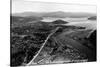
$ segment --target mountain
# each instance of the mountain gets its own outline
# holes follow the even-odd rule
[[[89,17],[88,20],[96,20],[98,18],[95,16],[91,17]]]
[[[29,16],[40,17],[53,17],[62,18],[69,17],[76,18],[87,17],[96,16],[96,14],[89,13],[79,12],[66,12],[59,11],[55,12],[39,12],[41,13],[37,12],[30,12],[16,13],[12,14],[12,16],[20,16],[25,17]]]
[[[70,23],[62,20],[56,20],[51,23],[56,24],[63,24]]]

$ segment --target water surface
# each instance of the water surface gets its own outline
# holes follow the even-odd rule
[[[56,20],[63,20],[68,22],[70,22],[64,25],[70,25],[79,26],[86,27],[88,29],[96,29],[97,27],[97,21],[95,20],[89,20],[86,18],[45,18],[41,21],[48,22],[52,22]]]

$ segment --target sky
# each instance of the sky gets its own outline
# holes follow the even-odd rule
[[[96,13],[96,6],[90,5],[85,5],[71,4],[66,4],[54,3],[40,2],[29,1],[21,0],[12,0],[12,13],[16,13],[29,12],[54,12],[58,11],[71,12],[85,12],[92,13]]]

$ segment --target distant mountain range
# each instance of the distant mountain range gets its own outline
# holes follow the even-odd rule
[[[59,18],[63,18],[67,17],[76,18],[89,17],[96,16],[96,14],[90,13],[76,12],[66,12],[58,11],[56,12],[40,12],[42,13],[34,12],[30,12],[16,13],[12,14],[12,16],[16,16],[29,17],[29,16],[32,17],[30,16],[39,17],[52,17]]]

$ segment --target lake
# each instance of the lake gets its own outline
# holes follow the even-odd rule
[[[70,25],[79,26],[86,27],[88,29],[97,29],[97,21],[95,20],[89,20],[86,18],[51,18],[47,17],[49,18],[43,18],[43,20],[41,21],[48,22],[52,22],[56,20],[60,20],[58,19],[63,20],[68,22],[70,22],[64,25]]]

